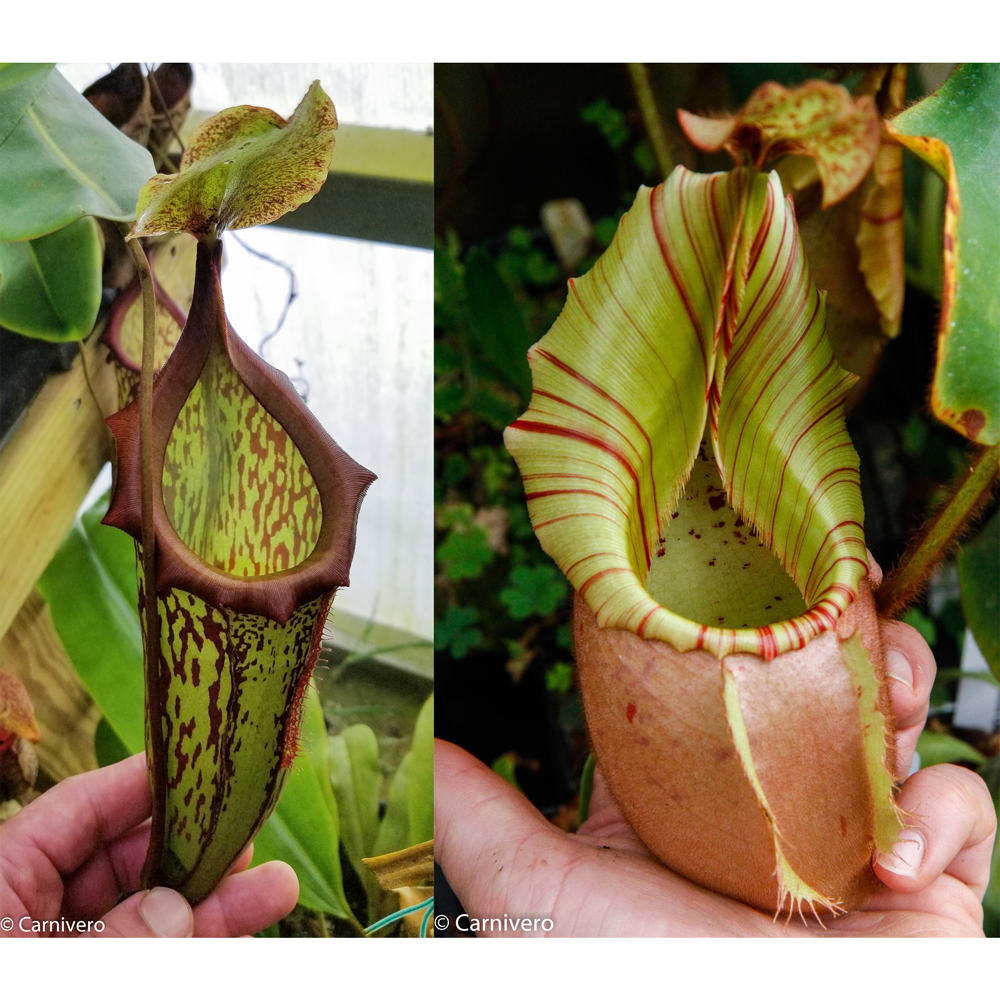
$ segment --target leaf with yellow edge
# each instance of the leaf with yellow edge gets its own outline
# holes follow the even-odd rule
[[[928,163],[948,182],[944,227],[944,276],[938,338],[938,355],[930,402],[937,417],[972,441],[990,446],[1000,441],[1000,352],[997,347],[1000,324],[1000,175],[996,166],[1000,157],[1000,64],[967,64],[959,68],[939,90],[888,122],[888,133]]]
[[[643,638],[666,640],[679,650],[705,649],[720,657],[746,651],[770,659],[833,627],[868,570],[856,457],[843,421],[843,398],[855,379],[836,364],[824,331],[824,303],[807,272],[791,206],[782,195],[780,180],[743,169],[704,177],[679,168],[657,189],[642,188],[610,246],[589,274],[571,282],[567,304],[551,331],[528,352],[535,386],[529,409],[506,430],[505,441],[521,470],[531,519],[541,543],[593,610],[601,627],[631,630]],[[720,581],[742,596],[740,609],[720,616],[710,599],[685,606],[688,587],[709,595]],[[684,568],[685,588],[676,587],[677,570],[660,574],[667,588],[654,594],[656,560]],[[706,527],[675,528],[688,503]],[[701,544],[703,559],[689,548]]]
[[[706,153],[726,148],[738,163],[746,163],[761,167],[770,160],[789,153],[814,158],[823,186],[823,207],[827,208],[849,194],[865,177],[878,150],[880,131],[875,102],[869,94],[855,98],[843,87],[820,80],[812,80],[790,90],[774,82],[764,83],[753,92],[742,109],[734,115],[706,118],[679,109],[679,122],[690,141]]]
[[[363,863],[375,876],[383,889],[389,891],[415,885],[428,880],[433,881],[433,839],[388,854],[362,859]]]
[[[156,175],[140,191],[137,208],[138,218],[130,234],[131,238],[183,231],[211,237],[227,229],[238,229],[272,222],[312,198],[325,181],[332,156],[338,119],[332,102],[315,80],[288,122],[272,111],[251,106],[233,107],[205,121],[190,138],[176,175]]]

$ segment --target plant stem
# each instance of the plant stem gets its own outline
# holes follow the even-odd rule
[[[903,558],[875,594],[880,615],[893,617],[906,608],[918,595],[925,581],[937,564],[959,540],[972,523],[975,516],[990,497],[1000,469],[1000,444],[979,451],[958,481],[951,495],[941,508],[927,521]]]
[[[142,291],[143,305],[143,340],[139,398],[140,420],[140,457],[142,472],[142,545],[143,608],[147,729],[151,759],[146,762],[152,779],[153,802],[150,843],[142,874],[143,888],[159,883],[165,828],[164,799],[161,793],[166,788],[167,772],[166,749],[162,734],[159,665],[159,617],[155,578],[156,560],[153,515],[153,465],[152,446],[153,404],[152,395],[155,360],[155,291],[148,261],[138,239],[128,239],[128,224],[119,224],[136,267]]]
[[[659,113],[649,80],[649,73],[644,63],[629,63],[628,68],[646,132],[653,150],[661,178],[665,179],[672,171],[675,165],[663,123]]]

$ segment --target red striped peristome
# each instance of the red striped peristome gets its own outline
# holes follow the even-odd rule
[[[552,329],[528,352],[535,388],[528,410],[505,431],[505,442],[524,478],[529,513],[538,538],[595,614],[599,627],[629,630],[646,639],[664,640],[680,651],[701,649],[720,657],[747,652],[769,660],[830,630],[857,595],[859,581],[868,571],[857,460],[843,421],[843,399],[856,378],[838,367],[826,336],[824,302],[808,273],[790,200],[784,199],[778,177],[742,168],[725,174],[695,175],[680,167],[657,189],[642,188],[611,244],[589,273],[571,282],[567,303]],[[757,628],[717,628],[682,617],[658,603],[644,588],[652,554],[688,480],[706,428],[728,501],[775,555],[800,589],[808,610],[796,618]]]

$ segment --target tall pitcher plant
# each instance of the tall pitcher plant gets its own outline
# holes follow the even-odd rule
[[[880,581],[865,547],[858,459],[844,425],[844,397],[857,378],[839,366],[825,332],[825,300],[809,274],[792,204],[776,174],[761,171],[768,150],[832,98],[826,89],[791,100],[783,90],[741,134],[753,133],[752,151],[729,173],[698,175],[679,167],[657,189],[642,189],[607,251],[587,275],[571,281],[567,303],[551,331],[529,351],[534,390],[528,410],[506,430],[505,443],[520,467],[534,532],[576,589],[573,625],[581,693],[595,752],[612,792],[642,839],[671,868],[701,884],[765,910],[838,911],[858,905],[878,885],[870,864],[873,850],[890,851],[902,824],[893,799],[894,729],[872,589]],[[879,149],[878,128],[849,101],[836,144],[799,143],[796,151],[815,158],[831,201],[855,187]],[[723,141],[733,123],[715,122]]]
[[[143,286],[144,318],[143,364],[138,397],[108,419],[116,444],[115,488],[105,522],[127,531],[136,541],[145,652],[147,761],[153,793],[152,833],[143,881],[178,888],[193,904],[206,896],[254,837],[275,806],[297,750],[299,717],[335,589],[348,584],[360,503],[374,476],[339,449],[303,404],[288,378],[262,361],[235,333],[226,317],[220,281],[223,231],[270,222],[312,197],[325,180],[334,147],[335,109],[317,81],[287,122],[269,110],[249,106],[230,109],[206,121],[191,137],[176,174],[154,176],[140,192],[136,222],[127,235]],[[180,339],[154,380],[155,288],[138,238],[177,232],[189,232],[199,239],[193,300]]]

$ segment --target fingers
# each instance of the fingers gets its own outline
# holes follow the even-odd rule
[[[193,910],[183,896],[171,889],[160,887],[136,893],[115,907],[102,918],[104,929],[95,929],[81,935],[85,937],[235,937],[252,935],[288,915],[298,900],[298,881],[293,870],[282,862],[271,862],[255,869],[227,876],[209,896]],[[237,865],[249,862],[250,853],[245,851]]]
[[[235,937],[255,934],[288,915],[297,904],[299,891],[298,880],[293,869],[282,861],[272,861],[255,868],[226,876],[219,885],[194,911],[194,934],[199,937]],[[245,860],[249,863],[248,853],[244,853],[237,865]]]
[[[469,754],[454,745],[441,740],[435,740],[435,855],[450,884],[467,907],[488,908],[490,891],[500,895],[512,869],[515,856],[526,847],[529,839],[560,836],[536,809],[507,782]],[[522,867],[535,865],[545,852],[536,845],[528,849],[533,859],[529,862],[526,854]]]
[[[981,902],[989,876],[991,854],[996,826],[996,817],[989,793],[983,780],[967,769],[943,763],[917,772],[905,782],[899,793],[898,802],[906,815],[906,826],[893,852],[877,859],[875,870],[881,880],[892,889],[901,893],[912,894],[928,887],[944,873],[969,887]]]
[[[26,853],[40,852],[62,875],[75,871],[93,854],[100,844],[114,840],[150,816],[152,803],[146,773],[144,754],[138,754],[122,762],[64,780],[29,805],[4,826],[4,841],[22,846]]]
[[[890,695],[897,722],[897,778],[907,778],[917,741],[926,721],[930,693],[936,674],[936,664],[932,653],[926,642],[914,628],[899,622],[885,622],[881,631],[887,672],[890,676]]]
[[[92,856],[78,871],[64,879],[63,912],[68,916],[85,919],[95,919],[108,912],[124,894],[134,892],[141,886],[140,873],[147,854],[151,824],[147,821],[111,842],[99,845]]]
[[[183,896],[173,890],[161,886],[148,891],[136,893],[110,911],[103,919],[104,929],[83,933],[82,937],[178,938],[191,937],[195,927],[195,920],[191,908]]]

